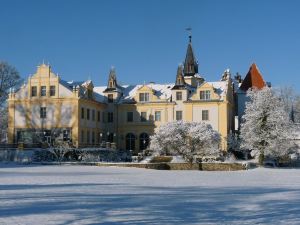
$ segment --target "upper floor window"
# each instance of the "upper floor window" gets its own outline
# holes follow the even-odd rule
[[[141,112],[141,122],[143,122],[147,121],[147,112]]]
[[[92,120],[95,121],[95,110],[92,110]]]
[[[102,112],[102,122],[105,123],[105,112]]]
[[[33,97],[37,96],[37,87],[36,86],[32,86],[31,89],[31,96]]]
[[[159,111],[155,111],[155,121],[161,121],[161,112]]]
[[[41,107],[40,110],[40,118],[46,118],[47,117],[46,112],[46,107]]]
[[[108,123],[112,123],[113,121],[113,112],[108,112]]]
[[[139,96],[139,101],[142,102],[149,102],[149,93],[140,93]]]
[[[210,100],[211,96],[210,95],[210,91],[208,90],[204,90],[206,91],[200,91],[200,100]]]
[[[90,118],[90,109],[87,109],[87,120],[91,119]]]
[[[182,92],[176,92],[176,100],[178,101],[182,100]]]
[[[99,110],[97,113],[97,121],[100,122],[100,119],[101,115],[100,117],[101,113]]]
[[[113,102],[113,94],[108,94],[108,102],[111,103]]]
[[[85,109],[83,108],[81,108],[81,119],[84,119],[85,116],[84,115]]]
[[[50,96],[55,96],[56,87],[54,86],[50,86]]]
[[[209,120],[209,111],[207,110],[202,110],[202,120]]]
[[[46,86],[41,86],[41,96],[46,96]]]
[[[127,122],[133,122],[133,112],[127,112]]]
[[[176,111],[176,118],[177,122],[178,120],[182,120],[182,111]]]

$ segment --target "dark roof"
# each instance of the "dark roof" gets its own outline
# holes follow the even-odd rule
[[[191,41],[190,41],[187,48],[186,56],[184,64],[184,68],[183,73],[184,71],[184,76],[191,76],[197,73],[198,73],[198,63],[194,55],[192,46]]]
[[[240,87],[241,90],[246,91],[250,88],[256,88],[261,89],[266,86],[266,84],[264,80],[255,63],[253,63],[250,68],[242,83]]]
[[[180,90],[187,89],[186,85],[176,85],[170,90]]]

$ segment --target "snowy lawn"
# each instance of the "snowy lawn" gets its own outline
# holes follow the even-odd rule
[[[21,166],[0,164],[0,224],[154,224],[300,224],[300,169],[258,169],[246,171],[220,172],[196,171],[164,171],[130,168],[101,167],[87,166]]]

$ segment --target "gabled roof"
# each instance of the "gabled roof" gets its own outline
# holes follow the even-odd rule
[[[242,83],[240,87],[241,90],[246,91],[250,88],[256,88],[261,89],[266,86],[266,83],[263,78],[260,72],[255,63],[253,63],[250,68]]]

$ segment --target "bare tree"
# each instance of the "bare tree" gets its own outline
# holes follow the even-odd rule
[[[12,66],[5,62],[1,61],[0,62],[0,107],[2,107],[6,101],[9,91],[10,88],[16,88],[21,84],[22,80],[18,72],[15,67]]]
[[[276,94],[278,95],[282,102],[283,102],[285,111],[289,114],[291,121],[299,123],[300,121],[300,96],[299,94],[295,92],[294,88],[291,86],[283,86],[276,89]]]

